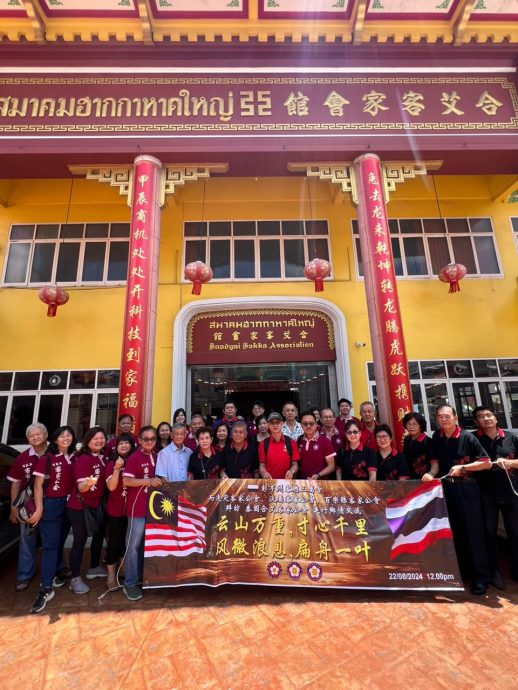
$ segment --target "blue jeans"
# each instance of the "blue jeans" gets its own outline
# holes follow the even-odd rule
[[[43,550],[41,564],[41,572],[40,585],[41,589],[50,589],[62,555],[62,551],[60,551],[63,524],[66,514],[66,506],[67,496],[60,498],[44,498],[43,513],[42,518],[39,524]]]
[[[138,581],[143,575],[143,562],[145,522],[145,518],[137,517],[139,518],[129,518],[128,523],[126,541],[125,576],[125,586],[127,588],[136,586]]]
[[[28,525],[20,524],[20,539],[17,578],[17,582],[26,581],[30,580],[34,576],[35,570],[35,559],[37,536],[37,529],[31,530]]]

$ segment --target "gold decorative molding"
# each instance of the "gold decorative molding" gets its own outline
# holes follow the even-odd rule
[[[211,173],[227,173],[229,165],[224,164],[203,164],[199,166],[179,165],[181,166],[164,166],[161,175],[160,207],[164,205],[166,195],[170,194],[174,195],[176,187],[183,186],[188,182],[195,182],[201,179],[210,177]]]
[[[353,203],[357,204],[357,193],[356,184],[352,162],[336,163],[331,164],[321,163],[312,164],[310,163],[292,163],[288,162],[288,172],[305,172],[307,177],[317,177],[323,181],[327,181],[340,186],[342,193],[350,193]]]
[[[336,163],[296,163],[289,162],[287,167],[289,172],[305,172],[307,177],[317,177],[323,181],[327,181],[340,186],[343,194],[350,193],[353,204],[357,205],[358,201],[356,180],[354,170],[354,163],[350,161]],[[431,160],[429,161],[382,161],[382,168],[385,200],[388,204],[390,192],[394,192],[398,183],[402,183],[407,179],[412,179],[419,175],[425,175],[430,171],[436,171],[442,166],[443,160]]]
[[[132,174],[133,170],[130,166],[115,168],[88,168],[85,174],[83,170],[74,171],[71,166],[70,170],[76,174],[84,174],[86,178],[88,180],[97,180],[98,182],[107,183],[111,186],[119,188],[119,195],[128,197],[128,205],[131,206],[131,196]]]
[[[174,195],[177,186],[183,186],[188,182],[193,182],[203,178],[209,178],[212,173],[227,173],[229,166],[225,163],[210,163],[197,166],[187,165],[163,165],[160,174],[160,207],[164,206],[167,195]],[[84,176],[88,180],[96,180],[102,183],[107,183],[111,186],[119,188],[119,195],[127,197],[127,203],[131,208],[132,196],[133,166],[76,166],[72,165],[68,167],[72,174]]]
[[[419,175],[427,175],[427,167],[425,163],[421,162],[408,163],[404,162],[382,162],[382,169],[385,200],[387,204],[389,201],[390,192],[395,192],[397,184],[402,183],[407,179],[412,179]]]

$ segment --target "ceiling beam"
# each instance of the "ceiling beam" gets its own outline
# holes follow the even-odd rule
[[[476,0],[460,0],[460,1],[451,21],[452,25],[453,45],[458,46],[462,45],[466,29],[473,9],[475,5]]]
[[[38,44],[42,44],[46,43],[46,27],[41,10],[36,0],[22,0],[24,8],[27,14],[34,33],[34,39]]]
[[[367,0],[354,0],[351,16],[351,31],[353,39],[353,45],[359,45],[362,43],[363,35],[363,28],[365,19]]]
[[[152,13],[149,4],[149,0],[138,0],[138,8],[142,29],[144,45],[151,45],[154,43],[153,34]]]

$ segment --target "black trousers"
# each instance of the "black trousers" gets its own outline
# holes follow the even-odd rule
[[[107,515],[107,531],[108,541],[106,557],[106,565],[115,565],[124,554],[125,550],[125,544],[127,525],[127,519],[125,516],[121,517],[116,517]]]
[[[484,523],[479,488],[477,482],[472,479],[444,479],[443,484],[444,494],[448,511],[450,523],[452,529],[455,548],[462,576],[487,583],[491,578],[492,573],[490,569]]]
[[[87,539],[87,534],[84,521],[83,511],[68,508],[67,513],[72,527],[73,537],[73,543],[70,552],[70,566],[72,578],[80,576],[80,571],[83,554]],[[105,529],[105,523],[100,530],[93,535],[90,548],[90,567],[95,568],[99,566],[102,549]]]
[[[509,485],[508,491],[482,493],[482,502],[490,568],[493,572],[499,568],[499,556],[497,536],[499,513],[502,513],[506,533],[511,569],[511,574],[513,578],[518,580],[518,497],[513,494]]]

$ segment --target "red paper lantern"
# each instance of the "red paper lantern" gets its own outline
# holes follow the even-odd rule
[[[41,301],[48,305],[47,316],[50,317],[56,317],[57,307],[68,302],[69,298],[69,294],[61,287],[54,285],[49,285],[41,288],[38,295]]]
[[[186,265],[184,270],[184,274],[187,279],[193,282],[192,294],[197,295],[201,294],[201,289],[202,283],[207,283],[212,279],[213,275],[212,268],[199,260],[195,262],[192,262]]]
[[[451,263],[439,270],[438,276],[441,281],[450,284],[449,293],[460,291],[459,281],[466,276],[467,270],[465,266],[459,263]]]
[[[304,274],[307,279],[315,281],[315,292],[322,292],[324,289],[323,284],[323,280],[331,274],[331,265],[328,261],[316,258],[306,264],[304,270]]]

